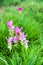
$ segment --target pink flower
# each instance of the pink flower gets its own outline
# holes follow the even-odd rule
[[[12,26],[8,28],[11,30],[14,30],[14,26]]]
[[[24,44],[28,44],[28,40],[26,40],[25,39]]]
[[[14,43],[17,43],[18,39],[17,35],[16,37],[15,35],[13,39]]]
[[[13,39],[14,38],[10,37],[7,39],[8,44],[11,44]]]
[[[22,7],[20,7],[19,6],[18,11],[22,11]]]
[[[13,30],[14,28],[14,26],[12,26],[12,20],[8,22],[7,23],[7,24],[10,30]]]
[[[21,28],[20,30],[17,26],[15,29],[16,34],[20,34],[21,30]]]
[[[8,22],[7,23],[8,27],[11,27],[12,25],[12,20]]]
[[[24,33],[20,32],[20,40],[24,41],[25,40],[26,40]]]

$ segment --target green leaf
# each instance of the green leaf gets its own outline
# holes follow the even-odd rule
[[[2,63],[4,62],[5,65],[9,65],[7,61],[5,60],[7,59],[3,59],[1,56],[0,59],[0,63]],[[3,64],[1,64],[1,65],[2,65]]]

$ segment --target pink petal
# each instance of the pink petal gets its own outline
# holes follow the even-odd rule
[[[18,39],[17,35],[16,37],[15,35],[13,39],[15,44],[16,42],[17,44]]]
[[[10,30],[14,30],[14,26],[12,24],[12,20],[8,22],[7,23],[7,24]]]
[[[17,26],[15,29],[16,34],[19,34],[21,32],[21,28],[20,30]]]
[[[26,40],[25,39],[24,44],[28,44],[28,40]]]
[[[20,32],[20,39],[24,41],[25,40],[26,40],[24,33]]]
[[[7,39],[8,44],[11,44],[13,39],[12,37],[11,37]]]
[[[12,20],[8,22],[7,23],[8,27],[11,27],[12,25]]]
[[[14,26],[12,26],[8,28],[11,30],[14,30]]]

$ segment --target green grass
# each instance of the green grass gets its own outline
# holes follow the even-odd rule
[[[0,59],[0,65],[2,64],[5,65],[42,65],[43,63],[43,59],[42,55],[43,57],[42,53],[43,55],[42,51],[43,49],[41,48],[35,47],[37,46],[33,46],[31,47],[27,50],[23,49],[25,48],[23,46],[20,53],[19,53],[15,51],[14,53],[14,50],[11,58],[5,57],[1,54],[0,55],[1,56]]]
[[[31,3],[33,2],[29,2],[29,3],[28,5],[28,1],[22,1],[24,2],[20,4],[22,5],[19,4],[18,6],[14,7],[16,6],[8,6],[1,8],[0,9],[1,9],[0,12],[0,65],[43,65],[43,10],[42,12],[43,8],[43,2],[38,3],[40,2],[34,2],[34,4]],[[20,27],[21,28],[22,26],[23,29],[22,30],[26,35],[27,33],[27,38],[29,41],[28,45],[29,47],[27,50],[24,48],[25,47],[18,44],[17,46],[13,46],[11,51],[9,51],[7,47],[8,47],[8,46],[7,42],[6,37],[9,37],[9,33],[6,23],[8,21],[9,21],[12,20],[13,21],[13,25],[16,26]],[[21,14],[20,16],[20,11],[19,13],[17,9],[19,6],[20,5],[23,9]]]
[[[43,2],[43,0],[11,0],[13,1],[9,0],[0,0],[0,6],[8,6],[15,5],[15,6],[20,4],[24,2],[30,2],[28,3],[33,2]]]

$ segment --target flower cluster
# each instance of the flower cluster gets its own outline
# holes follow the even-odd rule
[[[22,28],[16,27],[15,28],[12,24],[12,20],[8,22],[7,21],[7,25],[10,31],[10,36],[7,40],[8,44],[8,47],[11,51],[12,45],[12,41],[15,43],[17,43],[19,40],[21,44],[24,45],[25,45],[26,48],[28,48],[28,40],[26,40],[26,35],[24,35],[23,31],[22,33]],[[15,32],[15,37],[14,35]]]

